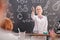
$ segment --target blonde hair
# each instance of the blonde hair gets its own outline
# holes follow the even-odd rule
[[[36,8],[39,7],[41,7],[42,10],[42,6],[41,5],[37,5]]]

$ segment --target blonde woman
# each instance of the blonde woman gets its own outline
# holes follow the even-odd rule
[[[35,25],[33,31],[34,33],[43,34],[43,32],[47,32],[48,22],[47,17],[43,15],[42,14],[43,11],[41,5],[37,5],[39,6],[36,6],[36,14],[38,15],[35,15],[35,8],[33,6],[32,11],[32,15],[31,16],[35,23]],[[46,40],[46,37],[41,37],[43,36],[39,37],[35,37],[35,39],[33,40]]]
[[[32,13],[31,17],[34,21],[35,23],[33,31],[34,33],[41,34],[48,33],[48,29],[47,31],[48,25],[48,21],[46,16],[42,15],[43,11],[42,7],[40,6],[42,5],[37,5],[39,6],[36,6],[36,14],[38,15],[35,15],[35,8],[33,6],[32,9]],[[31,40],[46,40],[46,36],[42,37],[44,36],[36,37],[38,36],[32,38],[34,39]],[[50,32],[50,37],[51,35],[52,39],[53,40],[54,37],[55,39],[55,33],[53,32],[54,33]]]

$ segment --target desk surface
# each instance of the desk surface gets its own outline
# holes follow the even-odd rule
[[[27,33],[27,35],[32,36],[51,36],[48,34],[37,34],[33,33],[35,34],[29,33]],[[60,34],[57,34],[57,37],[60,37]]]
[[[32,36],[49,36],[49,34],[37,34],[33,33],[35,34],[29,33],[27,33],[27,35]]]

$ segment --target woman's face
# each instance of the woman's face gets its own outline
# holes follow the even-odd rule
[[[37,6],[36,9],[37,16],[38,15],[42,15],[42,13],[43,11],[41,6]]]

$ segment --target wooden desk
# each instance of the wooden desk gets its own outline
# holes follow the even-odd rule
[[[32,36],[49,36],[50,38],[50,35],[48,34],[37,34],[27,33],[27,35]],[[60,34],[57,34],[56,37],[57,39],[59,37],[60,39]],[[51,37],[52,39],[50,40],[54,40],[56,39]]]
[[[48,34],[40,34],[30,33],[26,33],[26,35],[33,36],[51,36]],[[55,35],[58,37],[60,37],[60,34]]]
[[[27,34],[27,35],[32,36],[49,36],[49,34],[29,34],[31,33]]]

